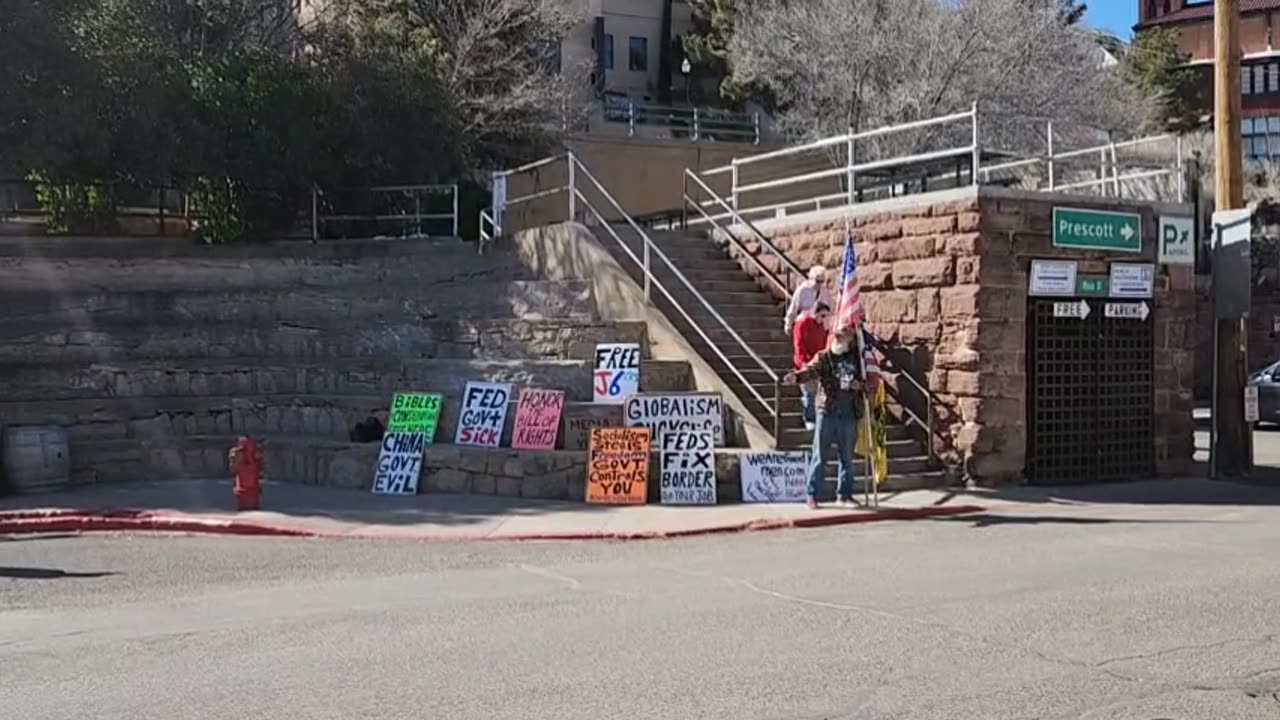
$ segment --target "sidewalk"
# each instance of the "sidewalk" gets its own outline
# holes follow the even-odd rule
[[[452,495],[380,496],[365,493],[289,484],[265,484],[262,511],[236,513],[230,480],[193,480],[77,488],[61,493],[0,498],[0,533],[75,531],[94,530],[192,532],[257,535],[434,540],[537,540],[665,538],[691,535],[798,527],[807,527],[975,513],[984,509],[942,491],[916,491],[883,496],[879,509],[846,509],[829,506],[812,512],[802,504],[735,504],[699,507],[650,505],[622,507],[489,496]]]

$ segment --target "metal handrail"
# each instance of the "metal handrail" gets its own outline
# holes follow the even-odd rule
[[[653,241],[581,161],[572,153],[565,153],[498,174],[506,176],[541,167],[562,160],[567,163],[569,180],[568,184],[520,197],[507,199],[499,212],[505,214],[506,207],[528,201],[534,196],[543,197],[565,191],[569,196],[569,216],[572,221],[577,215],[576,204],[579,200],[643,273],[645,300],[651,300],[651,287],[656,287],[711,349],[773,418],[775,441],[780,435],[781,404],[780,395],[781,378],[746,342],[741,336]],[[732,339],[759,367],[774,384],[774,397],[772,405],[754,386],[732,360],[720,349],[703,328],[654,274],[651,257],[655,254]],[[618,214],[622,216],[641,239],[643,257],[639,257],[582,191],[577,178],[579,173],[586,177],[598,192]]]
[[[477,248],[478,254],[484,255],[488,247],[493,244],[500,233],[498,226],[493,216],[488,209],[481,208],[478,214],[478,237]]]
[[[312,241],[318,241],[323,224],[328,221],[366,221],[397,220],[414,221],[416,225],[415,237],[430,236],[422,231],[422,221],[450,221],[452,237],[457,237],[459,228],[459,190],[457,184],[425,184],[421,185],[392,185],[365,187],[341,187],[332,189],[328,192],[408,193],[412,193],[415,204],[414,213],[357,215],[353,214],[321,214],[320,209],[320,197],[327,195],[326,190],[313,185],[311,201],[311,219]],[[420,194],[439,195],[448,195],[451,199],[451,212],[429,213],[422,212]]]
[[[776,247],[755,225],[743,217],[691,169],[685,168],[685,185],[683,196],[686,206],[692,204],[715,228],[719,230],[737,246],[744,256],[750,258],[763,275],[769,278],[788,299],[793,288],[789,282],[782,282],[729,230],[720,226],[712,216],[708,214],[702,205],[688,195],[688,180],[693,179],[696,184],[727,212],[729,216],[739,224],[751,230],[761,245],[769,250],[779,261],[782,267],[803,278],[804,274],[796,264]]]

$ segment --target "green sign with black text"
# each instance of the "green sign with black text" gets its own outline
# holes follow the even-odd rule
[[[414,393],[396,393],[393,399],[387,425],[387,433],[425,433],[427,442],[433,442],[439,418],[442,402],[442,394]]]

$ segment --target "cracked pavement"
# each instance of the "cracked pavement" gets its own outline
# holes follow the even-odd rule
[[[1142,485],[1095,502],[1057,500],[1001,505],[987,516],[654,542],[475,544],[150,536],[61,537],[0,541],[0,705],[6,717],[39,718],[453,718],[616,718],[897,719],[1280,720],[1280,492],[1237,486],[1190,484],[1177,496],[1144,503]]]

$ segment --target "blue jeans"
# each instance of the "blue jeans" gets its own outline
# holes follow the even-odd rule
[[[816,402],[815,393],[809,390],[803,383],[800,387],[802,399],[803,420],[807,423],[816,423]]]
[[[809,468],[808,495],[816,499],[819,495],[824,480],[825,464],[830,446],[834,444],[838,452],[839,468],[836,494],[838,499],[852,499],[854,495],[854,481],[855,473],[853,459],[855,449],[858,418],[849,410],[829,412],[821,411],[817,413]]]

